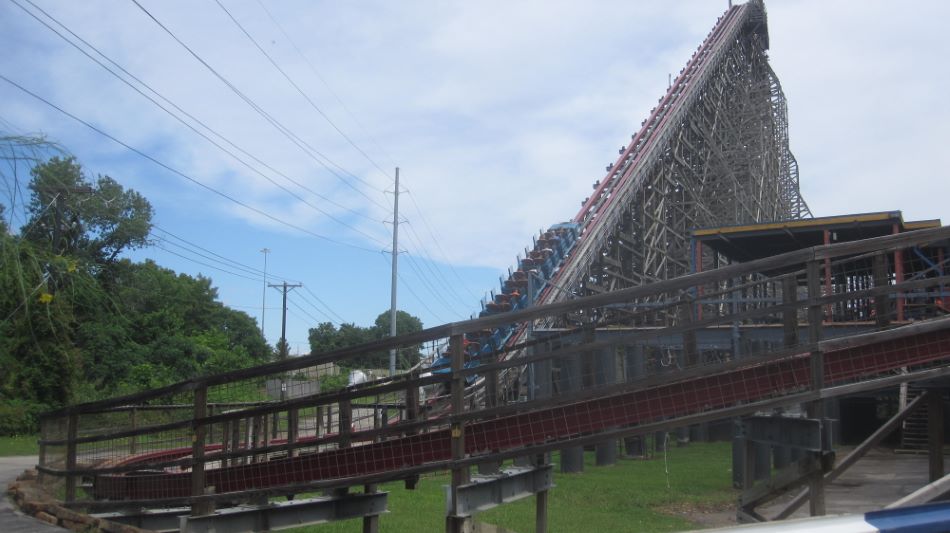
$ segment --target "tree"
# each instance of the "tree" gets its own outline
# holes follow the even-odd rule
[[[22,412],[32,413],[71,402],[97,399],[151,388],[197,376],[265,363],[274,356],[251,316],[222,305],[210,278],[177,274],[148,260],[138,264],[120,256],[122,252],[147,245],[153,209],[145,198],[105,175],[87,181],[79,164],[71,157],[53,157],[42,163],[39,149],[46,141],[0,136],[0,175],[19,192],[17,176],[30,170],[30,203],[24,208],[28,219],[18,234],[10,234],[3,215],[8,209],[19,213],[19,194],[9,194],[10,204],[0,206],[0,432],[24,427]]]
[[[98,265],[112,264],[122,251],[147,246],[153,210],[149,202],[137,192],[125,189],[109,176],[98,176],[94,183],[86,178],[81,167],[73,157],[54,157],[33,167],[31,171],[32,179],[29,185],[31,196],[28,208],[29,219],[21,230],[23,237],[47,248],[55,255],[68,255]]]
[[[402,335],[423,330],[423,325],[420,319],[402,310],[397,310],[396,315],[396,335]],[[374,323],[374,327],[376,334],[376,338],[381,338],[388,337],[390,333],[391,313],[387,311],[378,316]]]
[[[389,337],[390,333],[390,312],[386,311],[377,317],[372,327],[361,327],[351,323],[343,323],[338,328],[329,322],[324,322],[309,330],[309,339],[312,353],[317,354],[359,345]],[[389,352],[370,352],[345,360],[342,365],[363,368],[388,368]],[[404,311],[399,310],[396,317],[397,335],[420,331],[423,326],[420,319]],[[399,348],[397,355],[397,367],[407,369],[418,362],[420,355],[420,345]]]

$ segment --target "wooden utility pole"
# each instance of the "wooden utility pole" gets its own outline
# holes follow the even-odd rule
[[[287,295],[290,290],[303,286],[300,284],[288,284],[286,281],[281,284],[269,284],[268,287],[276,288],[282,291],[282,316],[281,335],[280,358],[285,360],[288,356],[288,348],[286,338],[286,325],[287,303]]]

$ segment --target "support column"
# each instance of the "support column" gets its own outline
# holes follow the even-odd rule
[[[364,515],[362,521],[362,533],[378,533],[379,529],[379,514],[374,514],[372,515]],[[364,486],[364,494],[376,494],[378,488],[376,484],[368,484]]]
[[[903,250],[899,249],[894,251],[895,284],[900,286],[904,281],[904,273]],[[905,304],[905,300],[902,292],[898,291],[896,294],[896,320],[900,322],[905,320],[904,312]],[[899,225],[894,223],[892,233],[895,234],[899,233]]]
[[[771,476],[771,447],[768,443],[756,442],[753,444],[754,454],[754,479],[757,481],[769,479]]]
[[[548,490],[541,490],[536,493],[536,533],[547,533],[549,492]],[[534,463],[535,467],[542,467],[548,464],[547,458],[547,454],[538,454],[535,459]]]
[[[733,475],[732,478],[733,487],[737,489],[745,489],[747,480],[746,479],[746,441],[743,429],[743,425],[740,418],[733,418],[732,454]],[[749,480],[752,480],[753,474],[749,473]],[[748,470],[750,473],[754,470]]]
[[[773,465],[776,470],[780,470],[791,464],[791,449],[786,446],[775,445],[772,448]]]
[[[783,343],[785,347],[792,347],[798,345],[798,307],[783,311]],[[797,291],[798,283],[795,275],[789,275],[783,279],[783,290],[782,298],[783,304],[792,305],[797,302]]]
[[[419,404],[420,398],[419,387],[414,383],[418,376],[418,370],[413,370],[410,376],[410,384],[407,388],[405,394],[405,405],[406,421],[410,423],[414,422],[419,416]],[[419,480],[419,475],[417,474],[404,480],[404,485],[407,490],[414,490]],[[411,430],[406,432],[406,436],[416,435],[419,431],[415,430]]]
[[[569,394],[580,392],[582,381],[580,355],[574,355],[559,360],[560,368],[560,389]],[[584,471],[584,453],[583,446],[573,446],[560,450],[560,469],[562,473],[578,473]],[[589,342],[593,337],[592,333],[585,332],[582,342]]]
[[[825,258],[823,262],[824,264],[824,295],[828,296],[832,294],[832,280],[831,263],[830,258]],[[830,322],[833,321],[833,307],[830,303],[825,306],[825,320]],[[831,244],[830,231],[826,229],[823,233],[824,243],[826,246]]]
[[[627,361],[625,367],[626,379],[628,382],[635,381],[644,377],[644,362],[643,349],[642,345],[635,345],[627,347],[626,352]],[[644,457],[646,453],[643,436],[624,437],[624,448],[626,457]]]
[[[875,289],[888,286],[888,276],[887,257],[882,253],[878,253],[873,257],[872,264],[873,285]],[[888,294],[879,294],[874,297],[874,305],[873,309],[875,317],[876,324],[880,329],[889,326],[890,316],[890,309],[888,303]]]
[[[489,409],[496,407],[498,403],[498,375],[496,370],[490,370],[485,375],[485,393],[484,408]],[[492,475],[498,473],[502,463],[498,460],[477,464],[478,473],[481,475]],[[488,366],[497,361],[494,353],[483,358],[483,363]]]
[[[931,483],[941,479],[944,475],[944,459],[943,455],[944,435],[944,410],[942,389],[932,388],[927,391],[928,401],[927,405],[928,427],[929,469],[929,479]]]
[[[703,244],[699,241],[695,241],[694,270],[695,273],[699,273],[703,272]],[[701,321],[703,317],[702,300],[704,293],[704,288],[701,284],[696,287],[696,314],[697,320]]]
[[[77,484],[77,477],[72,472],[76,469],[77,459],[77,445],[75,441],[78,434],[79,414],[72,413],[68,415],[67,422],[67,437],[65,467],[67,472],[65,490],[65,501],[70,502],[75,501]]]
[[[809,484],[809,496],[810,516],[825,516],[825,502],[824,479],[820,470],[813,474]],[[822,310],[820,304],[810,303],[808,311],[809,319],[808,330],[810,343],[816,344],[821,340],[822,332]],[[824,384],[823,352],[814,348],[811,354],[811,389],[816,390],[821,390]],[[821,294],[820,283],[819,265],[817,261],[808,261],[807,266],[808,299],[816,299]],[[806,408],[809,418],[824,420],[824,405],[820,400],[809,403]]]
[[[608,348],[597,351],[595,358],[595,364],[596,382],[598,386],[607,386],[616,383],[616,352],[614,348]],[[618,443],[616,439],[609,439],[600,443],[595,446],[595,460],[597,466],[604,466],[616,464],[617,459],[617,451]]]
[[[130,412],[130,429],[134,430],[137,429],[137,410],[136,406],[132,406]],[[138,435],[133,435],[129,440],[129,445],[130,455],[134,455],[137,453]]]
[[[463,533],[471,530],[472,521],[470,516],[459,516],[458,487],[469,482],[469,467],[453,465],[451,473],[451,482],[449,498],[448,513],[446,519],[446,533]],[[460,374],[464,366],[463,340],[461,335],[451,336],[449,349],[451,356],[451,371],[452,379],[450,384],[452,416],[456,417],[462,414],[464,407],[464,390],[465,386],[464,377]],[[465,455],[464,448],[465,444],[464,423],[456,418],[451,421],[451,453],[453,462],[463,459]]]
[[[206,417],[207,403],[207,386],[202,384],[194,390],[193,411],[193,434],[192,457],[194,462],[191,474],[191,497],[199,497],[204,495],[205,487],[205,464],[204,460],[206,429],[205,423],[197,421]],[[191,505],[191,515],[196,516],[211,514],[214,509],[212,501],[197,501]]]

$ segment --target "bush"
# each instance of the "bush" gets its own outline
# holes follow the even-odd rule
[[[349,372],[343,368],[338,375],[325,375],[320,378],[320,391],[325,393],[340,390],[347,386],[348,382],[348,376]]]
[[[37,433],[39,429],[39,414],[50,409],[47,405],[23,400],[11,399],[13,400],[0,400],[0,436],[32,435]]]

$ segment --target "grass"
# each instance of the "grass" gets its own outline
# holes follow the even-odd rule
[[[22,436],[0,436],[0,457],[7,456],[21,456],[38,455],[39,449],[37,442],[38,437],[35,435],[26,435]]]
[[[662,453],[649,460],[621,459],[615,466],[594,467],[592,453],[585,454],[586,472],[579,474],[560,474],[555,466],[555,487],[549,494],[549,529],[552,533],[581,531],[644,532],[679,531],[699,527],[683,518],[664,513],[662,509],[727,506],[735,502],[736,494],[731,487],[731,448],[729,443],[693,443],[685,448],[671,448],[665,462]],[[382,485],[381,490],[389,491],[389,512],[380,518],[380,532],[444,532],[445,498],[443,486],[450,482],[447,474],[422,477],[415,492],[404,490],[402,482]],[[535,498],[526,498],[476,515],[476,521],[493,524],[518,533],[534,531]],[[361,532],[361,520],[349,520],[340,522],[294,529],[295,533]]]

